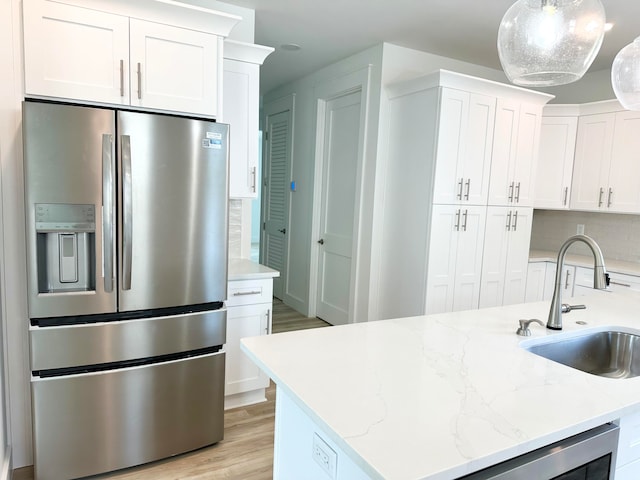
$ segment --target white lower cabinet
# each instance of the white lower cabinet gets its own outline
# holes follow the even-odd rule
[[[618,422],[620,429],[617,455],[616,460],[616,480],[637,480],[640,476],[640,411],[620,418]]]
[[[525,297],[525,302],[527,303],[545,300],[544,296],[546,273],[548,262],[532,262],[528,264]]]
[[[428,266],[426,306],[426,314],[465,310],[478,308],[480,288],[486,212],[486,207],[476,206],[434,205],[432,213],[431,233]]]
[[[533,208],[488,207],[487,215],[482,266],[482,275],[479,306],[481,308],[522,303],[525,299],[529,248]]]
[[[225,346],[226,354],[225,381],[225,409],[232,408],[259,402],[265,400],[265,390],[269,383],[269,377],[253,363],[240,349],[240,339],[245,337],[265,335],[271,333],[272,307],[272,278],[253,280],[230,281],[228,288],[227,315],[227,342]]]

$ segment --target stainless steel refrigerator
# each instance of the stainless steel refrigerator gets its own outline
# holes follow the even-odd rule
[[[30,351],[35,473],[38,480],[76,478],[148,462],[215,443],[222,439],[226,324],[227,246],[228,126],[212,122],[166,115],[28,101],[23,104],[23,125]]]

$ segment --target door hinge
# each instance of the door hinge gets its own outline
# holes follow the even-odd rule
[[[268,141],[269,136],[269,132],[267,131],[265,131],[265,141]]]
[[[262,229],[265,230],[266,230],[266,222],[263,222]]]

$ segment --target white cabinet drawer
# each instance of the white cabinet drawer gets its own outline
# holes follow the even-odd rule
[[[227,307],[233,306],[263,303],[272,303],[272,288],[273,283],[271,278],[267,279],[246,280],[238,281],[232,281],[228,283]]]

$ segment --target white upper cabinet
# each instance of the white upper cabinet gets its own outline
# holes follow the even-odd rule
[[[24,13],[25,89],[27,95],[37,95],[116,104],[129,104],[129,39],[129,18],[121,16],[49,1],[25,0],[23,4]]]
[[[488,189],[496,98],[447,88],[443,88],[441,93],[436,168],[434,186],[434,204],[460,204],[481,205],[486,203]]]
[[[46,0],[24,0],[25,93],[29,97],[52,98],[90,103],[126,105],[157,110],[166,110],[212,117],[218,115],[221,92],[219,84],[222,68],[222,39],[241,18],[205,9],[154,0],[140,0],[136,2],[102,2],[95,0],[79,3],[73,0],[63,3]]]
[[[608,173],[611,161],[615,115],[611,113],[583,116],[579,118],[577,136],[571,200],[570,204],[572,209],[583,210],[596,210],[606,208],[607,202]]]
[[[179,111],[215,116],[218,111],[218,53],[221,49],[222,38],[214,35],[152,22],[130,19],[130,79],[131,105],[141,107]]]
[[[640,111],[624,111],[615,113],[615,124],[609,178],[608,202],[611,211],[620,212],[640,213],[640,163],[639,159],[640,145]]]
[[[542,105],[524,103],[509,99],[498,99],[497,105],[490,179],[488,205],[519,206],[533,206],[533,189],[538,153]]]
[[[543,116],[541,125],[540,146],[536,176],[534,202],[535,208],[550,209],[568,209],[571,196],[571,187],[578,120],[577,116]]]
[[[224,46],[223,107],[221,121],[230,125],[230,197],[239,198],[256,198],[258,182],[260,181],[258,170],[259,150],[259,92],[260,66],[274,48],[226,40]]]
[[[637,153],[640,148],[640,113],[628,111],[588,115],[579,117],[571,201],[571,208],[578,210],[605,211],[623,213],[640,213],[640,164],[637,160]]]

